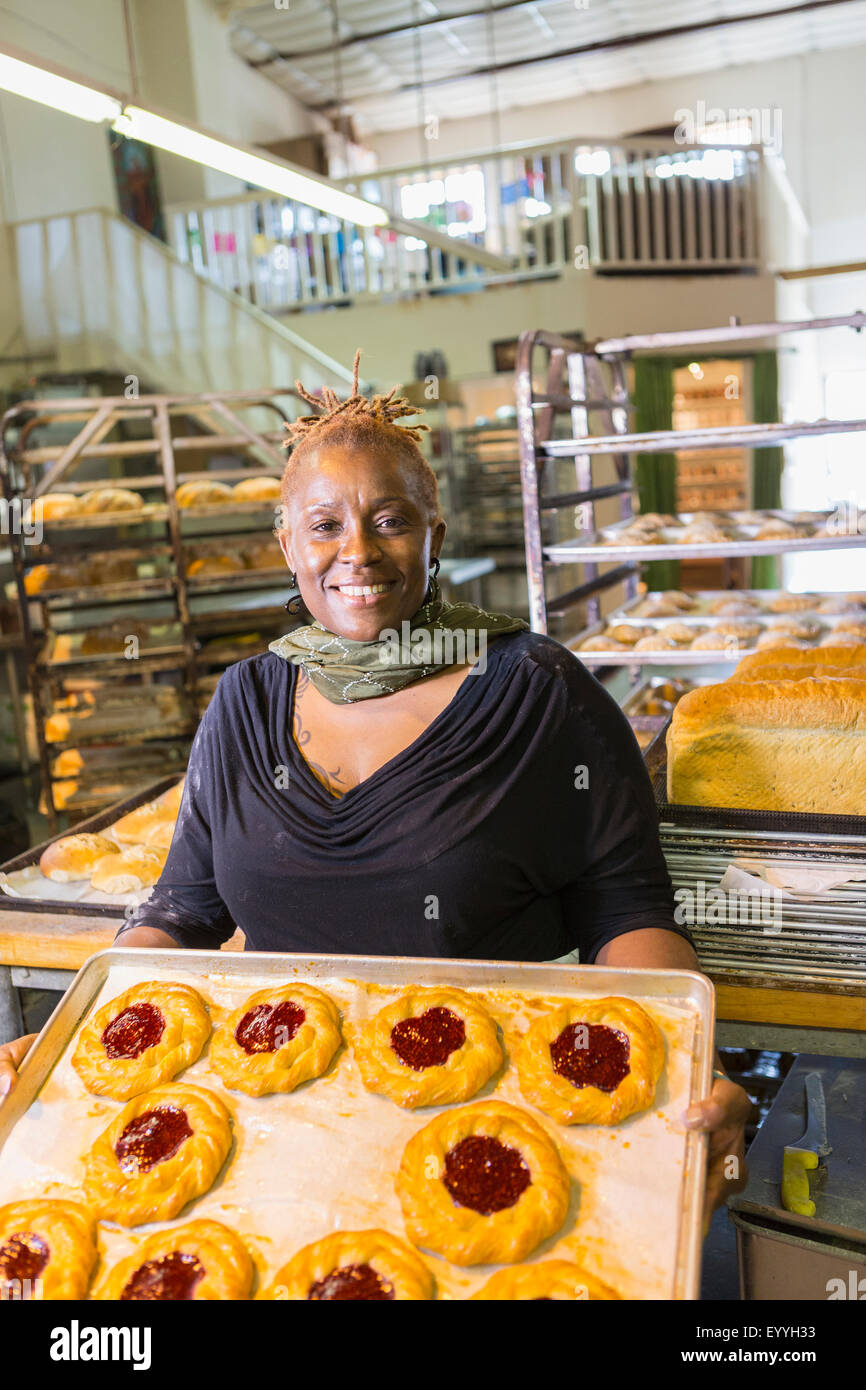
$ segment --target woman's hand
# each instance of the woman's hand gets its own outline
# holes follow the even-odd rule
[[[17,1070],[38,1034],[33,1033],[19,1038],[0,1047],[0,1103],[5,1097],[17,1080]]]
[[[744,1189],[747,1181],[747,1169],[745,1161],[745,1126],[752,1110],[752,1102],[744,1089],[732,1081],[715,1077],[710,1099],[690,1106],[684,1117],[686,1128],[709,1134],[706,1186],[703,1219],[703,1233],[706,1238],[713,1212],[726,1202],[729,1196]]]

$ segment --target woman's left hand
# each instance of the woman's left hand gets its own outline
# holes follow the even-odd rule
[[[726,1202],[728,1197],[744,1189],[748,1180],[745,1159],[745,1126],[752,1110],[752,1103],[745,1090],[734,1082],[715,1077],[710,1099],[692,1105],[683,1117],[687,1128],[709,1134],[706,1186],[703,1219],[703,1233],[706,1238],[713,1212]]]

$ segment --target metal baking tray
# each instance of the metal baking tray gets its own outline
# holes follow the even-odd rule
[[[388,994],[413,985],[456,985],[483,995],[509,1040],[549,1000],[625,995],[654,1006],[668,1043],[666,1065],[655,1106],[618,1126],[558,1126],[538,1112],[538,1119],[555,1138],[580,1198],[578,1213],[573,1202],[562,1231],[539,1248],[538,1257],[578,1258],[630,1298],[694,1299],[698,1296],[706,1137],[683,1129],[681,1111],[710,1091],[714,1025],[714,993],[709,979],[695,972],[452,959],[113,949],[93,955],[79,972],[21,1066],[19,1083],[0,1111],[0,1199],[42,1191],[51,1167],[67,1190],[80,1180],[80,1155],[116,1112],[116,1103],[86,1095],[64,1054],[92,1006],[138,980],[174,979],[200,986],[215,1012],[238,1006],[252,989],[297,978],[333,992],[350,1026],[381,1008]],[[192,1084],[209,1085],[223,1096],[245,1141],[236,1147],[223,1180],[196,1204],[195,1215],[225,1220],[258,1249],[265,1243],[270,1274],[300,1246],[334,1228],[384,1227],[402,1235],[403,1225],[392,1182],[405,1142],[431,1118],[432,1108],[410,1113],[362,1089],[350,1057],[344,1053],[328,1078],[289,1095],[251,1099],[223,1089],[204,1056],[182,1076]],[[489,1277],[490,1267],[462,1269],[431,1258],[441,1296],[464,1298]],[[530,1109],[519,1094],[513,1067],[509,1065],[482,1092]],[[102,1226],[101,1242],[110,1261],[130,1235]]]
[[[176,784],[186,769],[181,766],[150,785],[142,788],[126,799],[118,802],[90,817],[75,824],[73,829],[64,831],[29,849],[0,866],[0,874],[8,874],[37,864],[42,854],[49,844],[68,835],[89,832],[100,832],[129,812],[146,802],[153,800]],[[4,891],[0,882],[0,911],[23,911],[31,913],[45,911],[84,916],[104,916],[115,919],[123,919],[124,899],[119,895],[116,905],[79,901],[72,902],[52,897],[38,899],[31,897],[16,897]]]
[[[762,608],[754,613],[755,618],[805,620],[821,622],[830,625],[840,618],[861,618],[866,623],[866,595],[848,594],[830,591],[796,594],[790,591],[776,589],[770,590],[728,589],[708,591],[688,591],[696,602],[694,607],[677,615],[679,620],[686,622],[737,621],[737,615],[711,614],[710,609],[716,601],[746,599],[755,600]],[[653,619],[635,613],[642,604],[663,599],[666,591],[648,591],[624,602],[606,617],[608,624],[621,621],[638,622],[652,625]],[[768,606],[784,594],[794,597],[810,598],[815,601],[812,607],[787,611],[774,611]],[[850,598],[849,606],[837,613],[819,612],[819,603],[832,598]],[[751,615],[743,614],[742,621],[748,621]]]
[[[587,533],[573,541],[562,541],[544,547],[544,555],[549,562],[563,564],[579,561],[601,563],[608,561],[637,561],[648,563],[657,560],[695,558],[704,559],[769,555],[825,549],[835,549],[866,546],[866,534],[844,534],[826,537],[770,538],[757,541],[752,534],[759,529],[757,525],[732,525],[733,535],[717,542],[705,543],[677,543],[672,538],[660,544],[640,545],[615,543],[618,534],[640,518],[635,516],[602,528],[591,536]],[[767,512],[768,519],[774,518],[793,522],[797,513],[773,510]],[[828,520],[834,513],[814,513],[816,527]],[[675,528],[662,528],[670,538],[675,534]],[[688,523],[692,514],[683,513],[680,517]]]
[[[657,676],[649,678],[630,692],[628,696],[622,703],[621,708],[631,721],[637,718],[661,719],[663,723],[667,723],[669,715],[648,715],[645,709],[645,704],[648,698],[657,693],[662,688],[671,684],[674,678],[667,676]],[[691,682],[681,681],[685,689],[678,694],[678,698],[695,687]]]

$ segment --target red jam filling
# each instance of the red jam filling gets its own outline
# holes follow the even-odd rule
[[[550,1046],[553,1070],[579,1088],[591,1086],[608,1093],[612,1093],[629,1073],[630,1044],[628,1037],[619,1030],[600,1024],[574,1023],[565,1027]]]
[[[422,1015],[399,1022],[391,1029],[390,1044],[402,1063],[414,1070],[419,1071],[431,1066],[443,1065],[451,1054],[465,1044],[466,1032],[463,1020],[446,1007],[436,1007],[427,1010]]]
[[[503,1144],[496,1138],[480,1135],[472,1135],[464,1139],[446,1154],[444,1183],[455,1203],[485,1216],[512,1207],[532,1182],[529,1169],[518,1150]]]
[[[246,1012],[235,1030],[235,1040],[247,1054],[274,1052],[291,1041],[305,1020],[306,1015],[304,1008],[290,1001],[285,1001],[275,1005],[261,1004]]]
[[[395,1294],[393,1286],[379,1275],[368,1263],[340,1266],[325,1277],[312,1285],[307,1296],[308,1301],[379,1301],[394,1300]]]
[[[48,1244],[33,1232],[26,1231],[16,1233],[10,1236],[0,1244],[0,1287],[15,1281],[22,1285],[24,1281],[34,1281],[41,1274],[48,1262],[50,1251]]]
[[[142,1264],[129,1279],[120,1295],[120,1301],[176,1301],[191,1300],[198,1284],[205,1275],[205,1269],[196,1256],[175,1251],[162,1257]]]
[[[148,1001],[127,1007],[108,1023],[102,1034],[101,1040],[107,1054],[112,1059],[133,1059],[138,1057],[146,1050],[159,1042],[165,1029],[165,1020],[160,1010]]]
[[[129,1122],[116,1142],[114,1150],[123,1173],[134,1175],[149,1171],[153,1166],[173,1156],[192,1133],[185,1110],[169,1105],[146,1111]]]

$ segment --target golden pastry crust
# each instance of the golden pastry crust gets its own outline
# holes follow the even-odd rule
[[[480,1002],[462,990],[443,988],[412,988],[380,1011],[360,1029],[354,1052],[366,1090],[383,1094],[405,1108],[463,1102],[475,1094],[501,1066],[503,1057],[494,1020]],[[433,1010],[447,1010],[453,1018],[435,1015],[427,1021],[435,1036],[428,1035],[428,1042],[447,1045],[448,1033],[455,1044],[440,1065],[435,1063],[417,1068],[404,1061],[394,1047],[393,1030],[412,1020],[418,1021]],[[418,1031],[410,1028],[408,1038],[404,1027],[404,1049],[418,1046],[422,1041]],[[465,1040],[459,1043],[460,1024]]]
[[[534,1020],[516,1048],[516,1063],[520,1088],[525,1099],[562,1124],[615,1124],[636,1112],[647,1109],[653,1102],[656,1085],[664,1064],[665,1052],[663,1035],[652,1017],[636,1002],[619,996],[596,1000],[574,1001]],[[566,1028],[582,1025],[600,1025],[624,1035],[628,1039],[627,1072],[611,1091],[604,1090],[593,1084],[577,1085],[554,1069],[551,1048]],[[592,1035],[575,1033],[574,1057],[580,1055],[581,1045],[591,1047]]]
[[[204,1001],[195,989],[180,983],[146,982],[132,986],[97,1010],[81,1030],[71,1062],[89,1092],[124,1101],[171,1080],[200,1056],[211,1030],[211,1023]],[[115,1037],[103,1042],[104,1031],[127,1010],[134,1011],[124,1021],[128,1027],[119,1036],[119,1025],[114,1025]],[[135,1055],[129,1055],[152,1032],[158,1031],[160,1021],[153,1011],[162,1016],[162,1030],[157,1042]]]
[[[99,488],[87,492],[81,497],[81,514],[107,513],[142,509],[144,505],[141,495],[129,489],[117,488]]]
[[[620,1300],[621,1296],[616,1291],[575,1263],[562,1260],[550,1260],[534,1264],[503,1269],[494,1274],[480,1290],[472,1296],[473,1301],[526,1301],[541,1300],[566,1301],[605,1301]]]
[[[138,844],[142,842],[147,831],[151,829],[155,822],[167,820],[171,821],[175,818],[174,811],[164,803],[150,801],[143,804],[119,819],[109,827],[112,835],[119,844]]]
[[[342,1042],[339,1008],[329,996],[311,985],[298,983],[279,987],[269,987],[254,993],[215,1030],[210,1051],[211,1064],[226,1086],[252,1096],[290,1092],[303,1083],[319,1076],[326,1070]],[[249,1035],[254,1050],[246,1051],[237,1038],[238,1029],[248,1014],[259,1009],[258,1022]],[[302,1010],[304,1016],[301,1021],[291,1008],[279,1009],[286,1005]]]
[[[131,1100],[94,1143],[86,1158],[84,1186],[90,1203],[99,1218],[130,1227],[153,1221],[167,1221],[177,1216],[187,1202],[204,1194],[212,1185],[224,1163],[232,1144],[230,1114],[221,1100],[211,1091],[183,1084],[166,1084]],[[159,1111],[158,1121],[163,1129],[162,1144],[167,1156],[147,1152],[147,1141],[156,1128],[155,1111]],[[123,1155],[125,1167],[115,1149],[122,1136],[131,1151]],[[148,1157],[155,1159],[150,1166],[144,1166]]]
[[[160,877],[167,857],[167,850],[135,844],[126,846],[118,852],[106,854],[97,861],[91,876],[91,885],[94,889],[110,894],[122,894],[136,892],[156,884]]]
[[[0,1301],[28,1296],[45,1301],[80,1300],[85,1297],[97,1256],[95,1215],[84,1206],[75,1202],[47,1199],[17,1201],[0,1208]]]
[[[302,1301],[334,1301],[335,1288],[316,1288],[339,1270],[351,1268],[356,1280],[360,1281],[365,1275],[369,1285],[376,1289],[376,1283],[362,1267],[367,1266],[378,1278],[378,1298],[399,1301],[425,1301],[433,1297],[433,1277],[423,1260],[407,1243],[378,1228],[361,1231],[338,1232],[304,1247],[276,1273],[272,1284],[263,1297],[268,1300]]]
[[[632,645],[644,638],[651,637],[654,633],[654,629],[646,626],[628,623],[618,623],[606,628],[606,635],[618,642],[627,645]]]
[[[241,502],[247,501],[262,502],[274,500],[279,500],[281,487],[280,479],[266,476],[243,479],[233,486],[233,495],[235,500]]]
[[[103,1276],[93,1295],[95,1299],[105,1301],[243,1301],[249,1299],[254,1273],[254,1266],[248,1250],[238,1235],[222,1223],[204,1219],[158,1232],[145,1239],[130,1256],[120,1261]],[[172,1279],[171,1256],[183,1257],[180,1278]]]
[[[198,506],[223,504],[231,502],[233,498],[232,488],[220,481],[203,478],[185,482],[176,489],[175,499],[178,507],[184,509]]]
[[[81,832],[53,841],[42,854],[39,863],[40,871],[52,881],[64,883],[90,878],[98,862],[104,857],[118,852],[118,846],[104,835],[88,832]]]
[[[518,1262],[561,1227],[568,1212],[570,1179],[554,1143],[540,1123],[522,1109],[503,1102],[485,1101],[438,1115],[408,1141],[395,1182],[409,1239],[458,1265]],[[479,1202],[491,1208],[485,1212],[456,1201],[452,1189],[460,1193],[465,1140],[498,1140],[494,1154],[484,1146],[476,1159],[481,1180]],[[484,1182],[488,1174],[498,1169],[499,1180],[492,1195]],[[465,1180],[472,1187],[472,1174]]]

